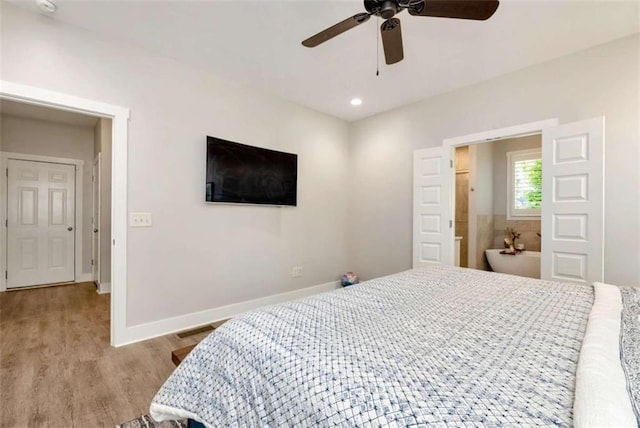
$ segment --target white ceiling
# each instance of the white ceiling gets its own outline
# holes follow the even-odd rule
[[[449,91],[635,33],[640,32],[640,1],[531,1],[503,0],[494,16],[485,22],[409,16],[405,11],[401,15],[405,60],[388,67],[380,50],[380,75],[376,76],[376,34],[378,25],[374,19],[313,49],[302,47],[301,41],[321,30],[364,9],[361,1],[264,0],[260,1],[58,1],[58,10],[52,18],[94,31],[104,37],[126,42],[205,69],[219,76],[262,89],[295,102],[349,121],[360,119],[440,93]],[[354,95],[363,98],[363,104],[357,108],[348,103]],[[34,1],[20,4],[34,10]]]
[[[98,118],[91,116],[63,110],[56,109],[30,104],[6,100],[0,100],[0,114],[8,116],[46,121],[61,124],[82,127],[93,127],[96,125]]]

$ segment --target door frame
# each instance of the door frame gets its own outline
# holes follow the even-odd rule
[[[460,146],[481,144],[506,139],[522,137],[535,134],[541,134],[544,129],[560,125],[558,117],[549,119],[521,124],[508,127],[489,130],[461,136],[449,138],[443,140],[444,156],[448,156],[452,163],[453,161],[456,147]],[[455,195],[450,194],[448,202],[452,213],[452,221],[455,225]],[[451,182],[455,190],[455,168],[450,168],[449,173]],[[451,239],[454,244],[455,233],[451,232]]]
[[[82,235],[84,231],[83,226],[83,198],[82,196],[84,161],[78,159],[64,158],[9,152],[0,152],[0,166],[3,172],[7,169],[9,160],[17,160],[38,162],[71,165],[75,167],[75,200],[74,207],[75,211],[74,226],[75,230],[74,245],[74,282],[81,282],[88,279],[88,275],[82,273],[83,259],[83,252]],[[6,221],[8,213],[8,179],[6,174],[0,174],[0,212]],[[3,243],[0,247],[0,272],[5,272],[7,269],[7,249],[8,245],[7,226],[0,231],[0,239]],[[4,275],[0,275],[1,279],[0,284],[0,292],[7,291],[7,282]]]
[[[0,99],[6,99],[27,104],[31,104],[112,119],[112,169],[111,186],[112,190],[111,223],[112,229],[111,256],[111,281],[112,289],[111,293],[110,336],[111,346],[119,346],[138,340],[126,325],[127,295],[127,159],[129,109],[117,106],[49,90],[8,81],[0,80]]]
[[[92,222],[91,227],[92,231],[91,240],[92,248],[91,252],[92,264],[92,279],[98,287],[98,292],[100,292],[101,272],[101,214],[101,201],[102,189],[101,170],[102,152],[99,152],[93,161],[92,170]],[[96,189],[96,179],[98,184]],[[96,202],[97,204],[97,213],[96,210]],[[97,228],[97,232],[93,231]],[[94,253],[96,257],[94,259]]]

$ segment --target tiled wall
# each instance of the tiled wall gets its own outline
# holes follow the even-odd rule
[[[540,220],[507,220],[505,215],[493,215],[493,248],[504,248],[505,228],[508,227],[512,227],[515,231],[520,233],[520,237],[516,242],[516,244],[523,243],[525,246],[525,250],[536,251],[540,252],[541,246],[541,240],[536,233],[541,231],[541,224]]]
[[[476,269],[488,271],[492,271],[485,256],[485,249],[493,248],[494,234],[494,215],[477,215],[476,234]]]

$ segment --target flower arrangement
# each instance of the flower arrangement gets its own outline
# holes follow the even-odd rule
[[[512,227],[506,227],[505,232],[505,239],[504,237],[505,248],[509,249],[500,253],[516,255],[515,254],[521,251],[516,248],[516,240],[520,237],[520,233],[515,231]]]

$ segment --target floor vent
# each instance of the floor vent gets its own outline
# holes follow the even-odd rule
[[[209,325],[202,326],[194,329],[188,330],[182,332],[176,333],[176,336],[181,339],[196,335],[203,333],[207,333],[212,331],[219,327],[228,320],[227,319],[215,322]]]
[[[178,338],[182,339],[202,333],[213,331],[216,328],[210,325],[205,325],[207,326],[204,326],[189,330],[177,333],[176,334]]]

